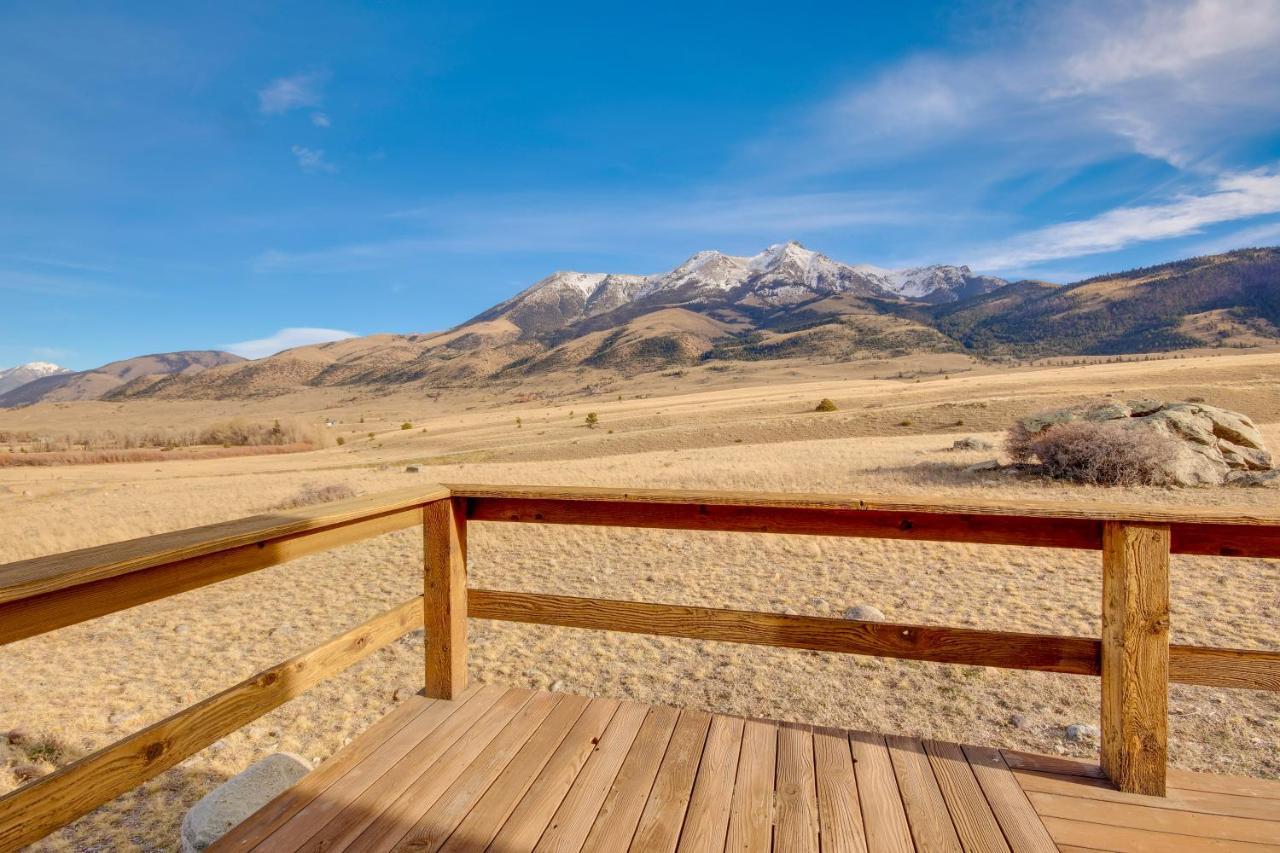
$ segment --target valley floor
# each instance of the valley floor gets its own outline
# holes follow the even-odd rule
[[[1198,398],[1250,414],[1280,451],[1280,353],[933,376],[914,381],[773,376],[736,387],[702,388],[685,378],[648,379],[603,394],[547,403],[399,396],[353,401],[321,396],[244,404],[157,403],[66,404],[0,412],[0,429],[117,422],[170,426],[199,417],[332,417],[345,444],[303,455],[0,471],[0,562],[257,513],[312,485],[345,484],[362,493],[433,481],[718,488],[1160,504],[1275,507],[1274,489],[1085,489],[963,469],[1000,451],[949,451],[954,439],[971,434],[999,444],[1001,430],[1020,413],[1102,397]],[[480,586],[837,616],[856,604],[874,605],[895,621],[1090,635],[1099,631],[1100,574],[1097,555],[1036,549],[804,537],[476,524],[469,546],[473,582]],[[1094,744],[1065,738],[1069,723],[1097,723],[1098,690],[1092,679],[475,621],[471,627],[471,672],[477,682],[557,690],[1050,753],[1092,756]],[[308,558],[9,646],[0,658],[0,731],[19,728],[45,744],[43,770],[118,738],[421,592],[421,545],[416,532],[408,531]],[[267,753],[284,750],[323,759],[421,686],[422,637],[405,639],[79,822],[44,844],[45,849],[172,849],[183,810],[209,789]],[[1175,642],[1280,649],[1280,566],[1274,560],[1173,559],[1173,634]],[[1186,769],[1280,778],[1280,694],[1174,686],[1171,690],[1171,762]],[[0,775],[0,792],[21,784],[11,771],[14,755]],[[836,413],[811,412],[824,396],[838,403]],[[598,414],[599,428],[585,428],[586,413]]]

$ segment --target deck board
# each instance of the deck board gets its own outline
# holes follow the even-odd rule
[[[1280,783],[1177,771],[1170,774],[1169,798],[1121,794],[1089,762],[967,745],[739,717],[484,685],[453,701],[412,697],[209,849],[225,851],[531,851],[793,851],[877,853],[884,851],[1250,851],[1280,851]]]

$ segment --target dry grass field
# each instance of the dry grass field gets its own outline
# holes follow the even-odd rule
[[[1280,353],[1086,366],[944,373],[888,380],[835,365],[794,376],[785,368],[646,377],[599,392],[520,402],[477,393],[350,399],[334,392],[247,403],[52,404],[0,413],[0,429],[189,426],[226,417],[333,419],[342,444],[310,453],[137,464],[0,469],[0,562],[261,512],[312,486],[345,485],[361,493],[435,481],[684,487],[955,496],[1276,508],[1280,494],[1271,489],[1088,489],[963,469],[996,453],[949,451],[953,439],[971,434],[996,442],[1015,415],[1105,396],[1205,400],[1250,414],[1280,451]],[[776,536],[476,524],[470,540],[471,577],[482,586],[838,616],[854,604],[872,604],[896,621],[1097,635],[1101,576],[1098,555],[1023,548]],[[415,531],[406,530],[7,646],[0,653],[0,730],[21,729],[29,740],[0,763],[0,792],[18,786],[14,765],[34,762],[44,771],[150,723],[421,592],[421,546]],[[479,680],[1077,755],[1093,755],[1094,744],[1065,739],[1067,724],[1097,722],[1096,679],[823,654],[475,621],[471,626],[471,674]],[[322,760],[422,684],[422,638],[408,637],[40,844],[48,850],[172,850],[185,808],[214,786],[268,753],[283,750]],[[1174,558],[1173,636],[1176,642],[1280,649],[1280,566],[1274,561]],[[1171,692],[1171,762],[1189,769],[1280,778],[1280,694],[1174,686]],[[810,411],[825,396],[838,403],[835,413]],[[588,412],[599,415],[598,429],[583,425]]]

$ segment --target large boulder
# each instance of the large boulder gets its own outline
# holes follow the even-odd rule
[[[181,853],[194,853],[205,850],[219,838],[277,796],[298,782],[312,768],[305,758],[289,753],[276,753],[262,759],[208,793],[187,812],[181,826]]]
[[[1175,484],[1188,486],[1215,485],[1240,481],[1239,472],[1263,472],[1272,470],[1272,458],[1258,429],[1246,415],[1201,403],[1183,402],[1163,402],[1143,399],[1118,403],[1113,402],[1087,407],[1036,413],[1018,421],[1023,430],[1033,435],[1057,425],[1079,420],[1094,422],[1115,422],[1128,429],[1148,430],[1175,440],[1174,458],[1169,462],[1169,479]]]

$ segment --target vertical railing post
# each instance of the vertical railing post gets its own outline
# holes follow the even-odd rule
[[[467,678],[467,641],[466,498],[452,498],[430,502],[423,507],[424,560],[425,685],[428,698],[453,699],[465,689]]]
[[[1170,534],[1168,526],[1120,522],[1105,522],[1103,540],[1103,596],[1101,654],[1101,766],[1106,775],[1124,792],[1161,796],[1165,794],[1167,753],[1169,630],[1169,570]]]

